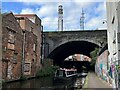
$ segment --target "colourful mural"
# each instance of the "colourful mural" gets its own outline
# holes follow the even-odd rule
[[[108,50],[106,49],[105,51],[98,56],[95,67],[95,71],[100,78],[104,80],[110,84],[112,84],[113,73],[115,70],[114,66],[113,65],[109,66],[108,63]]]

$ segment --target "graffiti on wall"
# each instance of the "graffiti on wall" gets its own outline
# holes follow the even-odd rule
[[[100,55],[99,55],[97,59],[95,69],[96,67],[95,71],[96,70],[97,75],[110,84],[112,84],[112,82],[113,74],[112,74],[115,70],[114,65],[108,66],[108,51],[106,50]]]

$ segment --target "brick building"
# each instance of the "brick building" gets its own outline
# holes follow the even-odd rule
[[[34,77],[38,69],[41,68],[41,48],[42,45],[41,44],[42,39],[41,38],[41,21],[37,16],[33,14],[29,15],[13,15],[13,13],[7,13],[2,15],[2,35],[2,79],[4,79],[6,81],[10,81],[19,79],[22,76]]]
[[[41,66],[42,62],[41,55],[41,49],[42,45],[41,44],[42,40],[41,35],[42,28],[41,21],[37,15],[33,14],[16,14],[15,16],[18,22],[23,30],[25,36],[24,37],[24,42],[27,42],[24,45],[25,49],[24,47],[25,52],[24,55],[25,53],[24,58],[24,70],[25,68],[24,73],[26,75],[33,75],[31,76],[35,75],[36,71],[40,68],[41,68],[42,64]]]
[[[36,45],[37,41],[37,36],[30,32],[26,31],[25,32],[26,36],[25,43],[25,51],[24,49],[25,53],[24,51],[25,56],[24,65],[24,75],[35,76],[36,72],[36,70],[37,66],[36,66],[38,62],[37,61],[37,54],[36,49],[37,43]]]
[[[19,24],[19,22],[18,24],[13,14],[11,13],[6,13],[8,14],[3,14],[2,17],[2,78],[6,80],[12,80],[19,79],[21,75],[22,71],[21,73],[21,69],[22,53],[22,45],[23,39],[22,30]]]

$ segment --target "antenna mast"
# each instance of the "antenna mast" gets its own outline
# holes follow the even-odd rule
[[[58,8],[58,31],[63,31],[63,10],[62,5],[59,5]]]
[[[83,10],[83,9],[82,7],[82,11],[80,19],[80,27],[83,31],[84,29],[84,18],[85,20],[84,14],[85,14]]]

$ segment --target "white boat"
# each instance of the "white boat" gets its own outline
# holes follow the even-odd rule
[[[77,77],[78,76],[79,77],[83,77],[87,76],[88,73],[82,72],[83,73],[78,73]]]
[[[77,74],[77,69],[71,68],[72,69],[61,68],[59,69],[55,72],[54,80],[58,79],[56,80],[65,79],[66,79],[70,77],[76,76]]]

